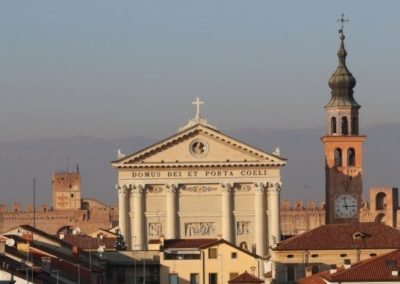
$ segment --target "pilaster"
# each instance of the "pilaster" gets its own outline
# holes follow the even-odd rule
[[[276,183],[272,183],[268,184],[268,191],[269,213],[270,211],[269,218],[269,242],[271,245],[279,242],[281,234],[280,225],[280,194],[282,183],[278,182]]]
[[[143,198],[145,187],[145,185],[133,185],[131,191],[131,208],[133,209],[132,224],[132,250],[145,250],[145,235],[144,237],[146,231],[144,227],[145,220],[144,219],[144,213]]]
[[[233,235],[232,225],[233,221],[233,214],[232,193],[233,189],[232,184],[221,184],[222,199],[221,209],[222,207],[222,238],[231,243],[233,243],[234,240]]]
[[[265,184],[261,183],[255,185],[255,234],[256,254],[262,256],[265,254],[266,244],[264,235],[266,231],[265,228]]]
[[[167,213],[166,226],[166,230],[165,235],[166,239],[176,239],[177,237],[177,196],[176,196],[178,189],[178,185],[174,184],[171,184],[166,186],[166,195],[167,193],[166,199],[167,205],[166,209]]]
[[[115,186],[118,192],[119,217],[119,229],[122,236],[124,237],[125,243],[129,249],[131,247],[130,236],[130,232],[129,211],[129,188],[126,186],[119,186],[118,184]]]

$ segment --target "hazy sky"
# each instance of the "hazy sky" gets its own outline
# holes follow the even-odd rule
[[[337,19],[342,12],[351,20],[345,28],[348,65],[358,82],[355,91],[356,100],[362,105],[361,120],[363,125],[379,122],[400,122],[399,102],[400,50],[400,1],[264,1],[204,1],[53,1],[11,1],[0,2],[0,141],[15,140],[30,138],[87,135],[102,137],[126,137],[136,135],[159,137],[171,135],[195,113],[191,103],[197,95],[205,101],[203,113],[210,122],[222,130],[246,127],[301,128],[321,125],[325,121],[323,106],[328,102],[330,94],[327,82],[337,64],[336,52],[339,44]]]

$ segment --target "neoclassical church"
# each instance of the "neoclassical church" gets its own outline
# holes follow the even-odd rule
[[[175,134],[151,146],[130,155],[119,154],[118,160],[112,162],[112,167],[117,170],[117,187],[119,199],[119,227],[129,249],[136,250],[146,250],[150,241],[164,236],[166,239],[221,238],[259,255],[265,255],[270,245],[280,240],[280,211],[281,169],[287,161],[279,155],[279,151],[267,153],[227,136],[208,123],[200,114],[200,102],[198,98],[194,103],[197,109],[195,117],[191,120]]]

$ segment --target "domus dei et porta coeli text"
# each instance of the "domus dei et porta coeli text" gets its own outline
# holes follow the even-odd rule
[[[287,161],[276,153],[270,154],[240,142],[220,132],[200,116],[200,102],[198,98],[194,103],[197,108],[196,115],[174,135],[156,144],[130,155],[119,154],[119,159],[111,164],[117,170],[119,205],[119,228],[129,250],[146,250],[150,240],[163,236],[167,239],[202,238],[212,238],[221,237],[227,241],[260,255],[266,254],[269,246],[280,240],[280,214],[281,168]]]

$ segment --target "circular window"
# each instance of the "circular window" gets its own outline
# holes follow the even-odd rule
[[[191,154],[196,157],[203,157],[207,154],[208,150],[208,144],[206,141],[200,140],[195,140],[190,144],[189,149]]]

